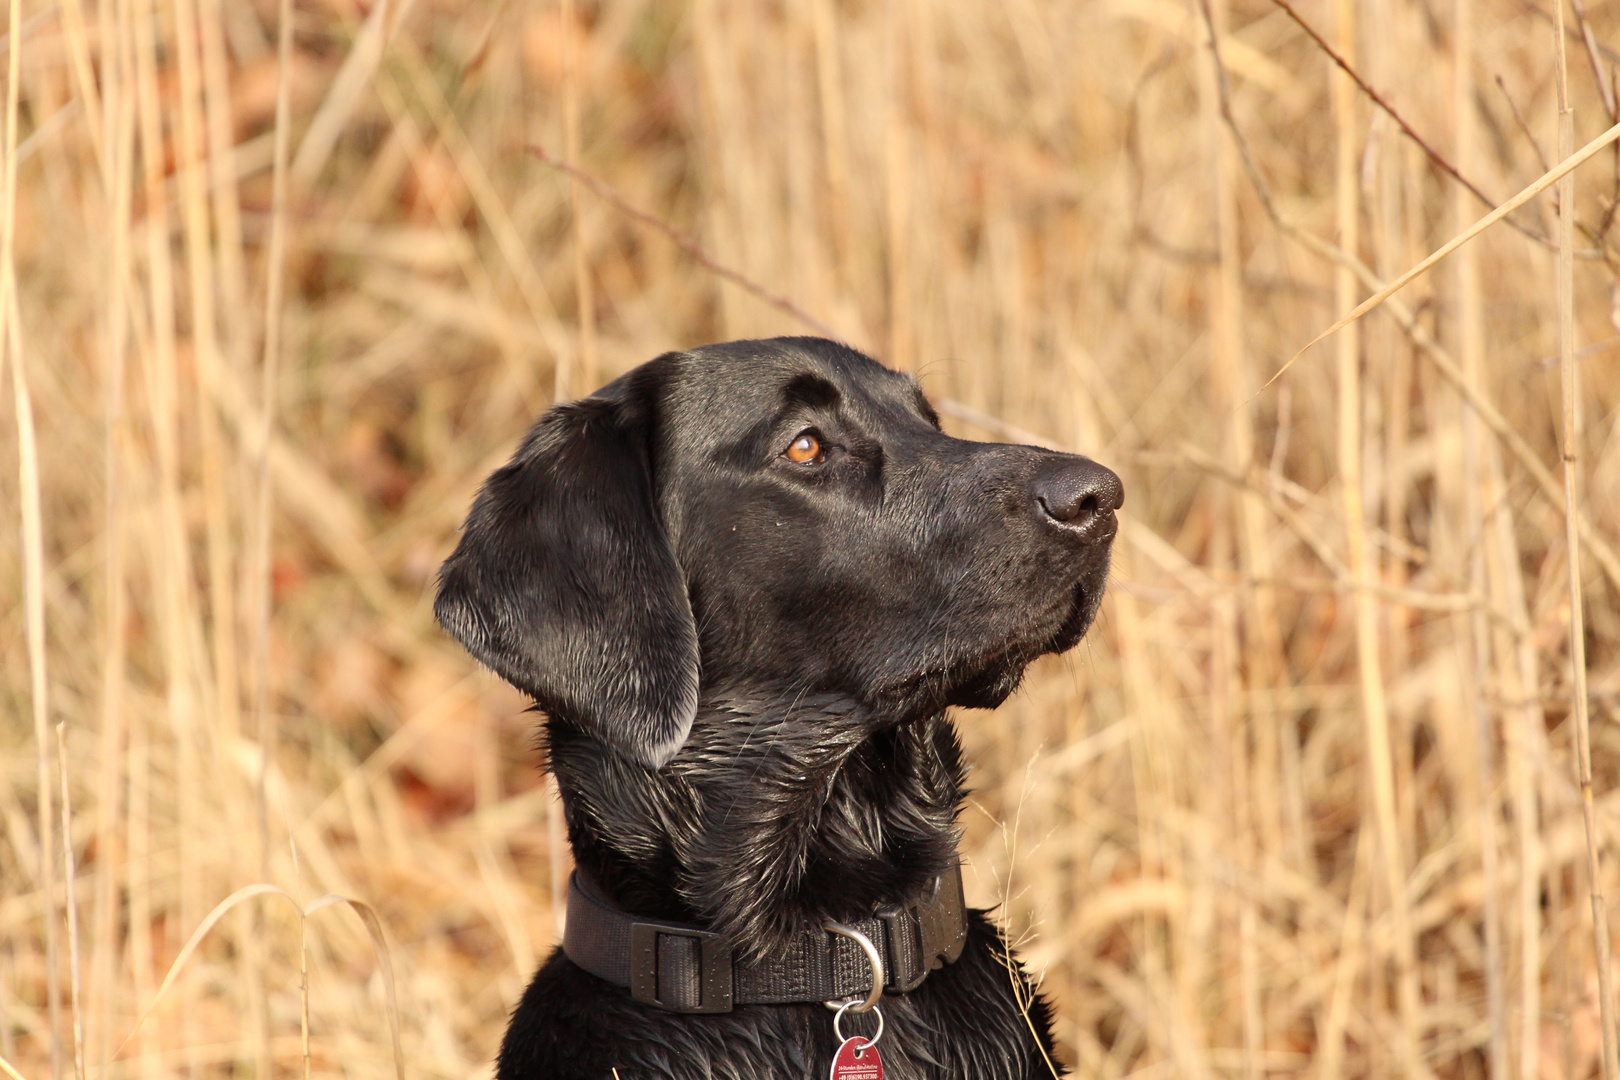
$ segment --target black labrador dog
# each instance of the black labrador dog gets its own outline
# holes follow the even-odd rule
[[[442,625],[479,660],[537,701],[577,863],[564,944],[539,971],[515,1012],[499,1055],[499,1080],[671,1080],[827,1077],[839,1044],[824,998],[864,999],[881,976],[884,1031],[877,1045],[888,1077],[993,1080],[1054,1075],[1049,1010],[982,911],[962,911],[956,845],[965,769],[947,707],[994,708],[1011,694],[1031,660],[1075,646],[1094,617],[1105,585],[1122,488],[1115,474],[1088,459],[1027,446],[976,443],[949,437],[914,380],[827,339],[787,338],[727,343],[658,357],[584,399],[550,409],[476,497],[458,546],[443,567],[435,611]],[[874,1035],[875,1019],[844,1014],[842,1034]]]

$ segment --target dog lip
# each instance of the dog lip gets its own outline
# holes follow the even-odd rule
[[[1096,597],[1084,581],[1076,583],[1071,593],[1071,605],[1067,616],[1059,629],[1056,640],[1060,642],[1069,641],[1077,641],[1083,635],[1095,613]]]
[[[876,693],[881,698],[910,696],[931,683],[941,688],[947,696],[1010,665],[1021,666],[1042,655],[1065,652],[1079,642],[1094,621],[1106,577],[1106,570],[1100,573],[1094,566],[1088,566],[1066,587],[1055,594],[1050,602],[1033,610],[1029,619],[1021,625],[1031,632],[1011,636],[993,651],[936,665],[884,685]]]
[[[1107,563],[1100,567],[1090,566],[1081,574],[1068,591],[1068,607],[1058,628],[1046,641],[1041,653],[1062,653],[1076,645],[1084,636],[1094,621],[1100,607],[1101,598],[1107,583]]]

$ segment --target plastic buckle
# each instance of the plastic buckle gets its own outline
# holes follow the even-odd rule
[[[638,922],[631,925],[631,995],[634,1000],[673,1012],[688,1014],[726,1013],[733,1008],[733,974],[731,950],[721,944],[720,935],[714,932],[664,925]],[[658,998],[659,936],[692,938],[699,942],[699,1000],[696,1006],[683,1006],[665,1002]]]
[[[922,948],[922,966],[929,970],[937,970],[959,958],[965,944],[967,927],[961,875],[959,866],[947,872],[939,879],[935,896],[930,901],[916,908]]]
[[[927,954],[922,952],[920,906],[910,909],[886,908],[875,912],[876,916],[884,925],[888,948],[889,963],[888,968],[889,982],[888,989],[897,992],[909,992],[921,985],[929,971]]]

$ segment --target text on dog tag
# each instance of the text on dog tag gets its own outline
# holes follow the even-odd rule
[[[835,1056],[830,1072],[830,1080],[883,1080],[883,1066],[876,1046],[859,1036],[852,1036],[843,1042]]]

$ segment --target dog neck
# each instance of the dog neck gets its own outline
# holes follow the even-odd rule
[[[615,753],[564,720],[547,720],[547,743],[564,804],[576,865],[612,902],[637,915],[698,924],[720,932],[744,954],[764,955],[807,928],[866,917],[882,906],[916,901],[956,859],[956,818],[964,793],[960,748],[954,727],[942,712],[903,722],[837,696],[796,697],[733,693],[705,698],[685,746],[667,766],[654,772]]]

